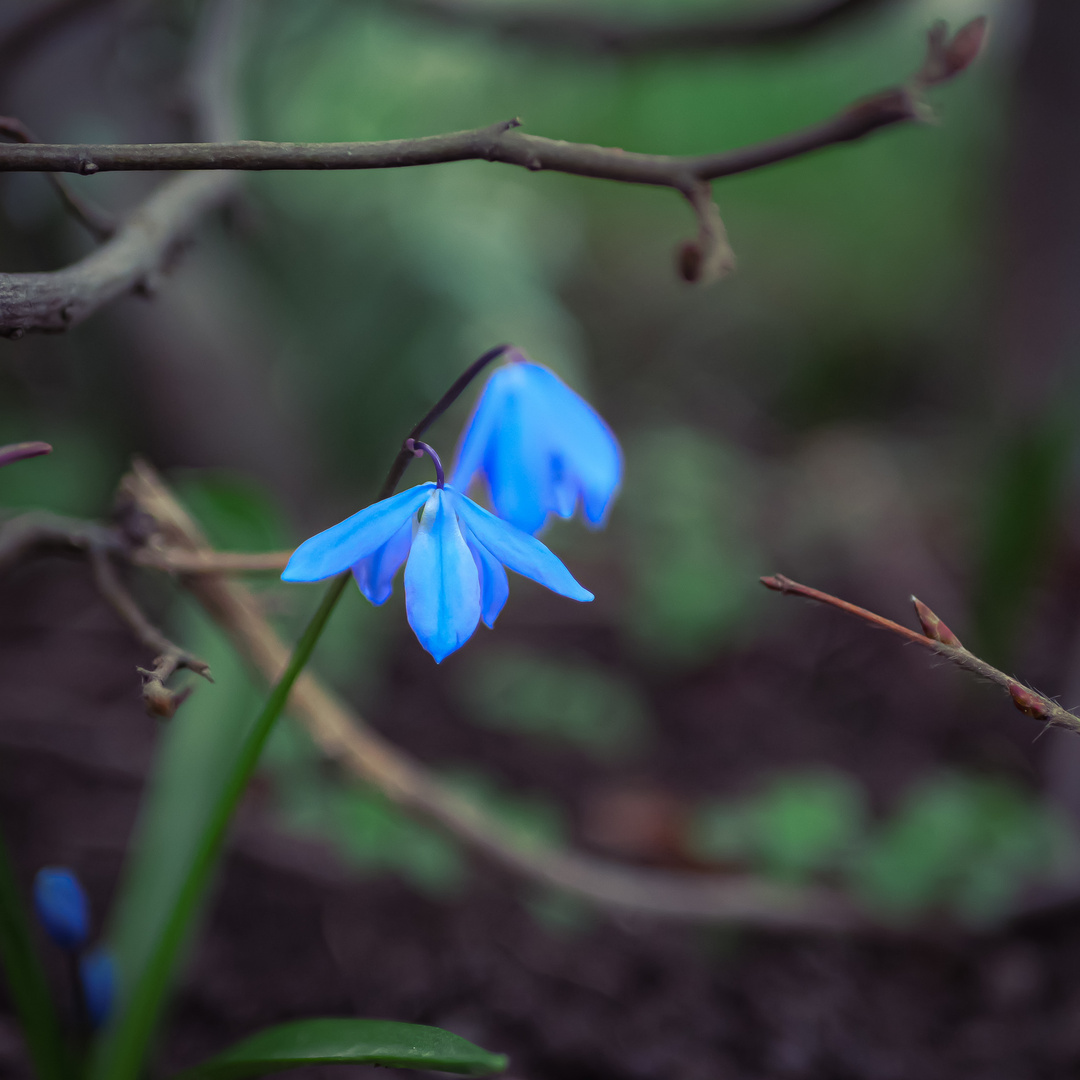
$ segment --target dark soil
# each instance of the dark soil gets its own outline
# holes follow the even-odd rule
[[[687,1080],[791,1078],[910,1080],[1074,1077],[1080,1070],[1080,905],[1062,902],[995,932],[973,936],[950,930],[915,936],[776,935],[599,919],[577,932],[547,930],[521,904],[520,886],[479,866],[463,898],[435,902],[393,878],[358,878],[341,867],[327,850],[277,832],[269,814],[247,808],[165,1039],[161,1065],[184,1066],[263,1025],[306,1015],[367,1015],[438,1024],[510,1056],[512,1078]],[[454,714],[444,680],[404,638],[373,720],[409,750],[434,763],[478,762],[511,787],[554,794],[580,822],[590,797],[621,782],[652,785],[675,800],[741,790],[768,769],[829,762],[855,772],[882,804],[935,763],[986,763],[1035,780],[1034,727],[986,689],[968,687],[892,642],[825,612],[791,607],[786,634],[675,682],[657,675],[651,688],[660,728],[648,759],[621,770],[469,725]],[[154,725],[142,712],[134,666],[147,660],[93,592],[83,564],[51,560],[22,568],[0,582],[0,816],[26,883],[41,864],[71,864],[88,884],[98,913],[108,905],[154,743]],[[17,1079],[28,1074],[10,1011],[0,1017],[0,1075]],[[619,663],[616,646],[600,629],[560,631],[560,644]],[[334,1076],[367,1075],[367,1070],[336,1069]],[[527,630],[510,622],[507,641]],[[641,856],[663,862],[660,849]]]

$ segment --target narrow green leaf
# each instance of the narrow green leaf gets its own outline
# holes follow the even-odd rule
[[[506,1070],[506,1056],[491,1053],[450,1032],[435,1027],[390,1021],[365,1019],[313,1019],[283,1024],[260,1032],[207,1061],[175,1076],[172,1080],[241,1080],[310,1064],[366,1064],[389,1067],[434,1070],[473,1076],[485,1076]]]
[[[0,957],[7,980],[9,993],[18,1015],[39,1080],[68,1080],[72,1073],[68,1050],[42,968],[32,942],[29,920],[4,841],[0,837]]]

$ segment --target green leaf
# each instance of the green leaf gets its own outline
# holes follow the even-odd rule
[[[506,1056],[491,1053],[450,1032],[434,1027],[384,1020],[327,1018],[293,1022],[267,1029],[252,1036],[204,1063],[175,1076],[172,1080],[240,1080],[310,1064],[358,1064],[443,1071],[472,1076],[484,1076],[506,1070]]]

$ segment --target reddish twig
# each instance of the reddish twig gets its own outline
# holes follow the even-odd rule
[[[836,608],[875,626],[889,631],[940,656],[959,667],[999,685],[1009,694],[1015,706],[1026,715],[1049,724],[1056,724],[1080,732],[1080,718],[1064,708],[1052,699],[1029,687],[984,661],[962,646],[955,634],[924,604],[916,598],[911,597],[924,632],[920,633],[891,620],[825,592],[798,583],[781,574],[760,578],[766,587],[784,594],[798,596]]]

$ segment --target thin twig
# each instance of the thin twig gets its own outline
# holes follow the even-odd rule
[[[828,605],[855,616],[872,625],[889,631],[944,658],[954,665],[997,684],[1007,691],[1017,708],[1025,714],[1043,722],[1058,725],[1080,732],[1080,718],[1062,707],[1052,699],[1028,687],[971,653],[926,605],[912,597],[923,631],[919,633],[889,619],[824,592],[798,583],[781,574],[760,578],[766,587],[787,595],[794,595]]]
[[[576,894],[609,910],[700,921],[731,922],[776,929],[849,931],[870,928],[872,921],[843,896],[825,888],[791,888],[749,876],[684,873],[632,868],[568,850],[525,847],[503,824],[438,781],[424,767],[384,740],[307,672],[298,679],[289,702],[289,712],[303,724],[326,755],[406,809],[438,824],[485,858],[523,878]],[[216,573],[186,576],[182,581],[243,656],[271,683],[284,668],[290,653],[265,618],[254,595],[241,584]],[[149,465],[138,462],[120,485],[124,496],[158,526],[158,551],[185,547],[194,552],[207,552],[206,540],[196,524]]]
[[[147,618],[121,581],[113,566],[108,552],[96,546],[88,548],[91,571],[98,591],[134,634],[137,640],[156,655],[152,669],[138,669],[143,676],[143,698],[149,713],[169,719],[192,691],[188,686],[176,693],[165,684],[178,670],[189,669],[212,683],[209,664],[174,643]]]
[[[47,173],[47,177],[67,211],[99,241],[107,240],[116,232],[116,218],[103,208],[74,192],[65,178],[59,174]],[[0,135],[14,140],[20,144],[41,143],[22,122],[12,117],[0,117]]]
[[[393,9],[431,19],[447,25],[488,31],[508,39],[533,45],[626,55],[649,55],[671,52],[699,52],[780,44],[802,38],[889,4],[894,0],[822,0],[785,6],[769,3],[764,14],[744,3],[747,13],[738,15],[710,13],[659,22],[613,17],[579,12],[569,5],[531,9],[520,5],[466,0],[394,0]]]
[[[98,523],[64,517],[41,511],[32,511],[9,520],[0,527],[0,572],[22,561],[31,554],[48,552],[71,553],[83,553],[92,548],[122,554],[127,546],[114,529]]]
[[[922,92],[957,75],[974,59],[985,35],[985,18],[966,25],[950,40],[940,24],[930,32],[925,63],[908,83],[856,103],[830,120],[780,138],[730,152],[681,157],[626,152],[620,149],[570,143],[522,133],[516,119],[479,129],[420,138],[379,142],[322,144],[220,141],[200,143],[105,145],[0,145],[0,171],[61,171],[83,173],[134,170],[213,170],[208,176],[184,176],[152,197],[107,246],[73,266],[50,273],[0,275],[0,335],[17,336],[29,330],[62,330],[78,322],[111,299],[131,289],[158,270],[179,237],[187,232],[201,213],[224,200],[223,171],[402,168],[465,160],[497,161],[535,171],[548,170],[613,181],[669,187],[700,199],[706,182],[770,165],[864,136],[894,124],[925,120],[928,114]]]

